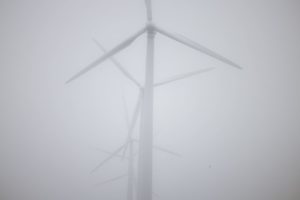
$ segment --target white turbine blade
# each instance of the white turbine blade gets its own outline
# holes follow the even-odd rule
[[[151,0],[145,0],[146,7],[147,13],[147,17],[148,21],[151,21],[152,19],[152,4]]]
[[[126,123],[128,127],[129,130],[130,127],[130,121],[129,116],[127,103],[124,95],[122,95],[123,104],[123,108],[125,117]]]
[[[110,59],[114,64],[121,72],[126,77],[133,82],[136,86],[140,88],[141,86],[139,82],[122,66],[120,62],[119,62],[112,56],[111,55]],[[95,39],[93,39],[94,41],[101,50],[105,53],[107,53],[107,50]]]
[[[124,175],[118,176],[107,180],[96,184],[96,186],[105,185],[105,184],[117,181],[123,178],[129,176],[126,174]]]
[[[131,139],[132,138],[133,130],[136,124],[140,111],[142,98],[143,98],[143,89],[140,89],[139,95],[135,106],[134,112],[132,117],[131,124],[130,128],[128,132],[128,139]]]
[[[124,147],[123,156],[125,156],[129,143],[132,141],[132,136],[135,125],[137,121],[140,109],[140,107],[142,99],[143,92],[141,88],[140,91],[138,99],[136,104],[135,107],[134,113],[132,117],[131,123],[129,128],[127,137],[126,142],[127,140],[127,145]]]
[[[129,144],[130,146],[129,142],[130,144],[130,140],[124,148],[123,147],[122,157],[123,161],[125,159],[128,146]]]
[[[226,58],[215,52],[185,37],[170,33],[160,28],[156,27],[155,27],[158,32],[172,39],[189,47],[199,51],[216,59],[227,64],[237,68],[239,69],[243,69],[240,66]]]
[[[104,61],[110,57],[114,55],[131,44],[135,39],[145,32],[146,29],[144,27],[143,29],[139,31],[135,34],[124,41],[115,47],[111,50],[104,54],[104,55],[97,59],[89,65],[80,71],[68,80],[66,83],[68,83],[76,79],[89,71]]]
[[[181,155],[180,154],[167,149],[157,145],[153,145],[153,147],[152,148],[159,151],[172,155],[177,157],[181,157]],[[139,140],[135,139],[133,139],[133,141],[139,143]]]
[[[154,87],[162,86],[163,85],[173,82],[187,78],[206,72],[213,70],[215,68],[205,68],[207,69],[196,70],[198,71],[191,72],[184,74],[175,76],[168,79],[164,81],[159,82],[154,84]]]
[[[92,173],[96,171],[106,163],[110,160],[118,155],[127,144],[126,142],[125,144],[124,144],[111,154],[105,159],[94,168],[91,172]]]
[[[157,145],[153,145],[153,148],[159,151],[172,155],[177,157],[181,157],[181,155],[177,153],[162,147],[161,147]]]

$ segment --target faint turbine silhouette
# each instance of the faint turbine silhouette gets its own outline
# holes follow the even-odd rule
[[[236,68],[241,69],[241,67],[230,60],[215,52],[187,38],[177,34],[173,34],[155,25],[152,21],[152,4],[151,0],[145,0],[147,13],[147,17],[146,26],[141,29],[131,36],[110,50],[70,78],[67,82],[68,83],[78,78],[89,71],[127,47],[136,39],[145,32],[147,33],[147,48],[145,77],[145,81],[143,86],[141,115],[140,126],[140,138],[138,166],[137,195],[138,200],[152,200],[152,163],[153,157],[152,153],[153,143],[153,100],[154,78],[154,41],[156,33],[159,33],[167,37],[180,43],[203,53],[220,61]]]

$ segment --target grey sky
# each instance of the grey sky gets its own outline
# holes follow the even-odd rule
[[[157,36],[155,69],[156,81],[178,74],[208,67],[216,67],[213,71],[159,88],[155,91],[155,142],[183,155],[180,159],[155,152],[154,177],[154,190],[165,200],[189,199],[240,200],[298,200],[300,196],[300,160],[299,156],[300,82],[299,76],[300,56],[300,2],[295,0],[212,0],[208,1],[190,0],[153,0],[154,22],[172,32],[180,33],[216,51],[243,66],[245,70],[237,70],[174,42],[162,36]],[[126,191],[126,180],[95,188],[94,183],[126,172],[126,163],[115,160],[93,175],[89,173],[106,155],[96,150],[97,146],[112,151],[123,142],[126,136],[126,124],[122,102],[122,95],[126,98],[129,110],[133,109],[137,96],[137,89],[121,75],[111,63],[107,61],[81,78],[68,85],[63,84],[67,79],[102,54],[91,38],[96,38],[109,49],[142,27],[145,20],[144,0],[85,0],[69,1],[63,0],[43,1],[4,1],[0,1],[0,53],[0,120],[0,200],[14,200],[109,199],[113,200],[122,199]],[[145,59],[145,37],[141,37],[130,47],[116,56],[137,79],[142,82]]]

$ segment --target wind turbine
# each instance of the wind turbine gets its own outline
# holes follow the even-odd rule
[[[152,200],[152,161],[153,157],[152,153],[153,139],[153,99],[154,77],[154,53],[155,35],[158,33],[163,35],[184,45],[194,49],[220,61],[236,68],[241,69],[241,67],[235,63],[223,56],[183,36],[171,33],[156,25],[152,21],[152,4],[151,0],[145,0],[147,13],[147,18],[146,25],[135,33],[103,55],[69,79],[67,82],[68,83],[78,78],[108,59],[127,47],[135,41],[138,37],[144,33],[147,33],[147,48],[146,59],[145,80],[144,85],[141,111],[140,130],[140,138],[138,166],[137,197],[138,200]]]
[[[135,166],[134,168],[135,162],[135,158],[136,154],[134,151],[134,143],[140,142],[132,137],[132,132],[128,132],[128,138],[126,142],[120,146],[117,150],[113,152],[109,152],[101,149],[101,151],[102,151],[108,154],[108,157],[98,164],[97,167],[92,170],[93,173],[113,158],[126,159],[128,162],[127,174],[124,174],[104,181],[96,185],[101,185],[116,181],[117,181],[126,177],[128,181],[127,186],[127,200],[134,200],[134,191],[136,188],[136,179]],[[180,154],[174,152],[162,147],[155,145],[153,145],[153,149],[155,149],[158,151],[166,153],[175,156],[180,157]],[[130,127],[135,126],[136,123],[135,118],[136,110],[137,112],[139,106],[140,96],[139,99],[135,107],[135,111],[133,116],[129,124],[129,129],[130,131]],[[126,149],[128,149],[128,155],[124,155],[126,154]],[[125,153],[123,155],[120,153],[124,150]],[[152,193],[157,196],[158,195],[153,192]]]
[[[134,144],[133,133],[138,117],[140,108],[141,96],[141,92],[140,94],[137,101],[132,118],[129,123],[127,138],[124,144],[123,144],[115,151],[111,153],[109,153],[109,156],[95,167],[92,171],[93,173],[97,170],[110,160],[115,157],[118,157],[125,158],[126,149],[128,148],[129,153],[127,158],[125,159],[128,159],[128,170],[127,175],[128,179],[127,188],[127,200],[133,200],[134,198],[134,187],[135,183],[134,162],[134,156],[135,158],[134,151]],[[112,179],[108,180],[108,182],[115,181],[124,177],[126,176],[122,175]],[[123,155],[119,155],[123,150]]]
[[[117,157],[120,158],[125,158],[126,151],[128,150],[128,155],[126,158],[128,161],[128,172],[126,175],[122,175],[112,178],[100,183],[100,185],[116,181],[125,177],[129,178],[128,179],[127,190],[127,200],[134,200],[134,194],[135,182],[136,182],[134,166],[135,160],[135,155],[133,150],[134,146],[134,143],[138,143],[138,140],[133,138],[133,131],[136,125],[137,118],[140,113],[140,106],[142,98],[143,88],[137,80],[127,71],[123,65],[113,57],[110,57],[110,59],[120,72],[132,82],[133,82],[140,91],[139,94],[138,99],[135,106],[133,115],[131,120],[129,119],[127,106],[123,97],[123,102],[126,119],[126,121],[128,124],[128,131],[126,141],[118,149],[113,152],[108,152],[102,149],[102,151],[110,155],[107,158],[97,165],[97,167],[92,170],[93,173],[113,158]],[[158,87],[196,75],[202,73],[210,71],[215,68],[207,68],[175,76],[156,83],[153,87]],[[153,144],[153,149],[163,152],[167,153],[174,156],[180,156],[179,154],[162,147]],[[106,50],[95,38],[94,41],[99,48],[106,54]],[[119,154],[122,152],[123,150],[123,154]],[[154,195],[156,193],[152,192]]]
[[[109,154],[109,156],[103,161],[99,164],[98,164],[96,168],[91,171],[94,172],[104,165],[106,163],[111,159],[115,157],[122,158],[126,158],[128,161],[128,171],[126,175],[121,175],[105,181],[100,183],[101,185],[104,184],[111,182],[116,181],[125,177],[129,178],[128,179],[127,190],[127,200],[133,200],[134,198],[134,191],[136,183],[135,172],[134,168],[135,160],[134,143],[138,143],[138,140],[134,139],[132,136],[132,132],[130,131],[128,133],[128,138],[126,142],[122,145],[115,151],[114,152],[110,152],[104,151],[104,152]],[[140,97],[139,97],[136,105],[134,114],[129,124],[129,130],[133,130],[131,127],[134,127],[136,123],[136,118],[139,108]],[[180,156],[180,155],[167,149],[161,147],[154,144],[153,148],[159,151],[167,153],[174,156]],[[120,154],[123,149],[126,153],[126,149],[128,149],[128,156]],[[155,194],[154,191],[153,194]]]

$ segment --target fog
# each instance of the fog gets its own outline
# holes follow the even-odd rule
[[[191,0],[153,0],[153,18],[155,23],[171,32],[180,33],[234,61],[244,68],[240,71],[160,35],[156,36],[155,55],[155,81],[161,81],[167,78],[196,70],[213,67],[214,70],[168,84],[155,89],[154,100],[154,143],[182,155],[178,157],[154,150],[153,179],[154,199],[171,200],[284,200],[300,200],[300,159],[299,155],[300,137],[300,81],[299,77],[300,69],[300,3],[296,0],[214,0],[207,1]],[[103,54],[92,39],[96,39],[108,50],[144,26],[146,17],[144,0],[54,0],[50,1],[42,0],[10,1],[2,0],[0,4],[0,83],[0,200],[100,200],[120,200],[126,198],[127,184],[126,178],[103,185],[96,184],[127,172],[127,162],[123,159],[113,159],[93,174],[89,172],[108,155],[101,150],[114,151],[127,139],[126,104],[128,115],[132,116],[138,93],[136,87],[108,60],[70,84],[64,84],[70,77]],[[129,47],[115,56],[141,84],[144,80],[146,36],[142,36]],[[138,126],[133,134],[138,139]]]

